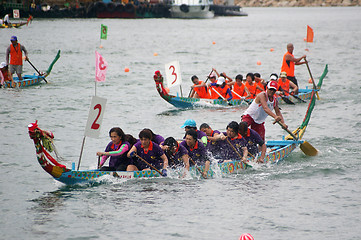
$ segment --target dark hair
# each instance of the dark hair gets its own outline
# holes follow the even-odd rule
[[[254,73],[254,76],[260,78],[261,77],[260,73]]]
[[[248,123],[244,121],[243,121],[239,123],[239,132],[241,135],[246,134],[248,127]]]
[[[237,122],[233,121],[231,122],[227,125],[227,129],[230,128],[236,133],[238,133],[239,126]]]
[[[111,133],[114,132],[120,137],[121,141],[124,141],[125,135],[122,129],[118,127],[114,127],[112,128],[111,128],[109,132],[109,136],[111,136]]]
[[[239,74],[235,77],[236,80],[240,79],[238,80],[243,80],[243,75]]]
[[[150,130],[148,129],[142,129],[144,130],[140,131],[139,135],[139,139],[144,138],[150,139],[151,140],[152,138],[152,134]]]
[[[275,75],[278,80],[278,75],[276,73],[272,73],[271,72],[270,77],[274,75],[274,77]]]
[[[137,138],[136,140],[131,134],[126,134],[125,137],[125,141],[130,142],[128,143],[132,146],[137,142]]]
[[[194,74],[191,78],[192,83],[194,80],[194,79],[198,79],[199,78],[195,75]]]
[[[199,128],[199,129],[206,128],[210,128],[210,126],[206,123],[202,123]]]
[[[197,140],[197,131],[193,129],[191,129],[187,131],[186,132],[185,136],[189,135],[195,140]]]
[[[197,129],[197,127],[185,126],[185,128],[191,129],[196,131]]]
[[[156,134],[150,129],[149,128],[145,128],[142,130],[148,130],[151,134],[151,140],[153,140]]]
[[[248,73],[246,76],[246,77],[250,76],[252,78],[253,82],[255,78],[253,73]]]
[[[163,145],[169,146],[169,148],[178,147],[178,143],[173,137],[169,137],[165,139]]]

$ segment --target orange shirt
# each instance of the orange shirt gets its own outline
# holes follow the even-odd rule
[[[256,89],[256,85],[254,82],[251,86],[247,81],[246,84],[245,84],[251,94],[252,95],[248,98],[250,99],[254,99],[256,97],[257,93]]]
[[[287,60],[286,62],[286,55],[291,55],[293,57],[295,56],[293,55],[288,52],[285,54],[284,54],[282,63],[281,72],[286,72],[288,77],[294,77],[294,72],[295,64],[293,61]]]
[[[207,90],[207,87],[205,86],[203,87],[199,87],[193,88],[196,93],[197,93],[200,98],[210,98],[210,96]],[[201,84],[204,82],[200,81],[199,80],[199,84]]]
[[[233,91],[237,93],[238,95],[243,96],[247,96],[247,93],[245,89],[245,86],[242,82],[240,87],[237,82],[233,85]],[[240,99],[240,97],[235,94],[233,95],[233,99]]]
[[[255,81],[255,85],[260,87],[262,90],[260,90],[256,88],[256,95],[261,92],[264,91],[264,87],[262,83],[260,82],[262,81],[257,81],[259,82]]]
[[[19,43],[14,47],[12,43],[10,46],[10,65],[21,65],[23,64],[22,59],[22,55],[21,46]]]
[[[288,94],[290,87],[290,80],[286,79],[286,81],[284,82],[280,79],[278,80],[279,90],[281,87],[284,91],[285,89],[284,95],[286,96],[290,95]]]

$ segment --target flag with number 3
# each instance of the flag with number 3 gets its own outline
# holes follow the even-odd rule
[[[95,80],[98,82],[104,82],[106,77],[106,72],[108,64],[107,63],[103,57],[96,51],[95,50],[96,58],[96,63]]]

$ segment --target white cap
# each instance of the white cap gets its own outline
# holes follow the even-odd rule
[[[221,84],[225,83],[225,78],[223,77],[219,77],[217,81],[217,85],[223,85]]]
[[[274,75],[273,74],[270,78],[270,80],[277,80],[277,77]]]
[[[3,68],[7,66],[8,65],[4,62],[1,62],[0,67],[1,68]]]

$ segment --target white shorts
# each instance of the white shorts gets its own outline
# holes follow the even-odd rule
[[[20,65],[9,65],[9,69],[11,74],[14,74],[16,72],[18,74],[22,74],[22,67],[24,66]]]

